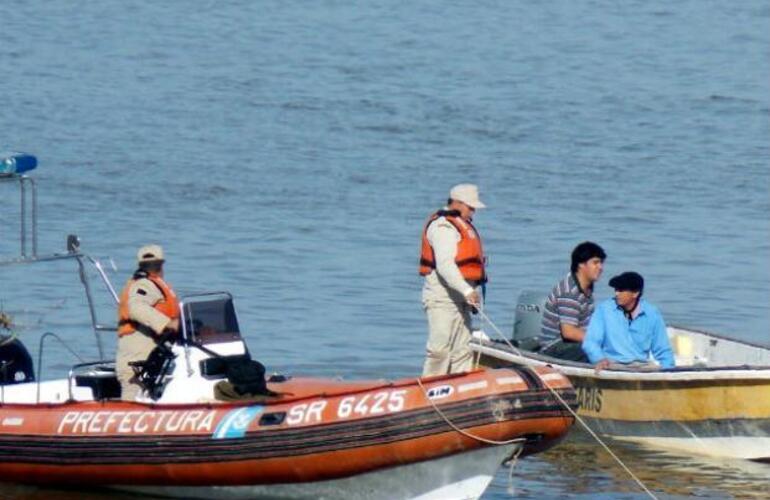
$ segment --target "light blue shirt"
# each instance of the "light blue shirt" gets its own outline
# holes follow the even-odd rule
[[[666,327],[662,316],[656,307],[641,299],[638,306],[640,310],[637,316],[630,322],[614,299],[607,299],[597,306],[591,318],[582,346],[591,363],[596,363],[605,358],[618,363],[648,362],[650,353],[663,368],[671,368],[675,366],[673,354],[666,332]]]

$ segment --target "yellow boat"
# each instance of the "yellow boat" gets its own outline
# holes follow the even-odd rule
[[[512,342],[487,340],[482,334],[473,339],[472,348],[478,355],[480,364],[487,367],[518,366],[551,366],[568,377],[576,389],[579,407],[578,413],[594,431],[618,439],[637,442],[684,452],[770,462],[770,348],[687,328],[668,327],[668,334],[675,354],[676,368],[667,370],[636,370],[619,366],[597,372],[591,365],[558,359],[524,349],[532,336],[538,333],[545,297],[525,291],[519,298]]]

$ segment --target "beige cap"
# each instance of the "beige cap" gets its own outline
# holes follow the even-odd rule
[[[486,208],[486,205],[480,201],[478,193],[478,187],[474,184],[460,184],[453,187],[450,192],[449,197],[450,199],[462,202],[475,209]]]
[[[153,244],[147,245],[140,248],[137,254],[137,262],[140,264],[146,262],[160,261],[164,261],[164,253],[162,247],[158,245]]]

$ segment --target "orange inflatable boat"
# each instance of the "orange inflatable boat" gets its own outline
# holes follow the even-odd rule
[[[573,422],[566,409],[554,398],[551,389],[574,405],[575,395],[565,377],[545,368],[534,370],[493,370],[421,380],[380,381],[348,383],[318,379],[294,378],[268,384],[270,389],[282,395],[262,402],[175,404],[128,402],[108,399],[88,401],[83,386],[73,386],[73,400],[27,404],[5,402],[0,408],[0,480],[36,484],[107,486],[156,494],[203,498],[265,495],[303,497],[294,490],[344,497],[351,491],[372,491],[365,498],[450,498],[447,492],[470,487],[481,494],[503,459],[511,455],[534,453],[559,442]],[[410,478],[409,465],[417,469],[417,484],[402,484],[398,478]],[[55,394],[53,384],[48,381],[44,394]]]
[[[318,497],[403,498],[472,498],[480,496],[505,458],[539,452],[562,439],[574,421],[565,404],[575,406],[576,396],[567,378],[548,368],[500,369],[421,379],[349,382],[327,379],[271,376],[266,385],[275,394],[228,402],[218,399],[218,388],[228,377],[216,365],[250,357],[237,329],[230,295],[214,294],[183,303],[185,318],[184,335],[190,342],[173,345],[165,371],[159,374],[155,400],[145,395],[138,401],[121,401],[113,370],[101,362],[74,366],[67,378],[38,382],[34,380],[3,385],[0,408],[0,481],[35,484],[103,486],[160,495],[188,498]]]

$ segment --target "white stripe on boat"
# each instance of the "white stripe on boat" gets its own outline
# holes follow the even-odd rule
[[[499,385],[509,385],[514,384],[523,383],[523,381],[520,377],[516,376],[510,376],[508,377],[501,377],[496,379],[496,383]]]
[[[487,388],[488,384],[486,380],[477,382],[464,384],[458,387],[458,392],[460,393]]]

